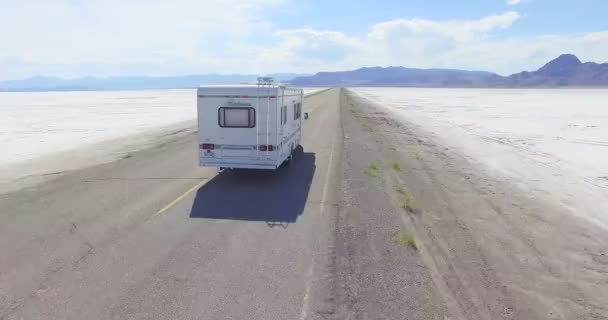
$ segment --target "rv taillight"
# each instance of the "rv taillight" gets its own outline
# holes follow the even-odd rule
[[[214,148],[214,144],[203,144],[199,146],[201,147],[200,148],[204,150],[213,150]]]
[[[273,151],[273,146],[271,145],[260,145],[259,148],[260,151]]]

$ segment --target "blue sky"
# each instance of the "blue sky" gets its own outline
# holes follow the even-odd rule
[[[516,5],[510,5],[507,0],[417,0],[350,1],[348,0],[316,1],[306,1],[294,6],[299,9],[290,13],[291,17],[296,19],[286,19],[277,25],[283,29],[299,28],[303,26],[297,16],[301,14],[306,17],[306,23],[319,29],[340,30],[344,32],[365,33],[371,24],[390,20],[420,18],[439,21],[444,20],[471,20],[490,15],[503,13],[507,11],[517,11],[522,17],[509,33],[522,35],[529,34],[563,32],[588,32],[602,30],[608,30],[608,1],[600,0],[532,0],[522,1]],[[316,15],[319,7],[323,7],[332,10],[331,14]]]
[[[583,60],[608,62],[608,0],[434,0],[418,1],[396,0],[374,1],[337,0],[333,1],[255,0],[130,0],[36,0],[18,1],[0,0],[0,79],[16,79],[38,75],[66,77],[136,75],[175,75],[209,73],[243,73],[308,72],[346,70],[367,66],[394,66],[456,68],[486,70],[505,74],[534,69],[562,53],[575,53]]]

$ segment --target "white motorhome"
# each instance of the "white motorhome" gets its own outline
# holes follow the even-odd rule
[[[295,150],[301,143],[303,90],[275,83],[271,78],[259,78],[257,84],[251,84],[220,86],[200,86],[197,91],[199,162],[203,167],[260,169],[276,169],[286,161],[290,161]]]

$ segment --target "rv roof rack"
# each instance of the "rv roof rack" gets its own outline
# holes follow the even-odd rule
[[[285,87],[288,86],[284,83],[279,82],[275,82],[274,78],[270,77],[258,77],[256,82],[250,81],[252,82],[246,81],[240,82],[240,84],[248,85],[269,86]]]
[[[258,77],[257,80],[258,81],[257,84],[262,85],[270,85],[275,84],[274,78],[272,77]]]
[[[258,77],[258,81],[256,84],[259,86],[273,86],[284,87],[285,85],[285,84],[277,82],[274,81],[274,78],[270,77]]]

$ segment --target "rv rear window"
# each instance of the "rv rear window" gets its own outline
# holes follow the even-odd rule
[[[218,111],[218,122],[220,127],[225,128],[251,128],[255,127],[255,109],[248,107],[221,107]]]

